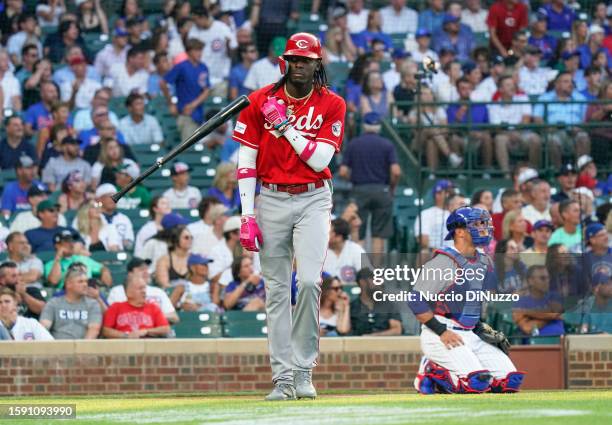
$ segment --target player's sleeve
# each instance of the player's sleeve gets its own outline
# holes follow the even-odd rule
[[[239,114],[232,136],[233,139],[241,144],[254,149],[258,149],[263,129],[262,127],[264,118],[261,114],[257,100],[252,94],[249,99],[252,103]]]
[[[317,135],[315,141],[327,143],[334,147],[336,153],[339,153],[341,147],[344,133],[344,129],[346,110],[346,104],[341,97],[333,95],[331,104],[330,104],[322,126]]]

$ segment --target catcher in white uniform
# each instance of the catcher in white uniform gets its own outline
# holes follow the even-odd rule
[[[435,251],[434,257],[426,263],[413,291],[414,298],[408,305],[422,324],[421,347],[424,354],[415,382],[415,387],[421,394],[451,393],[518,392],[524,377],[524,372],[518,372],[507,354],[510,346],[506,337],[481,321],[482,302],[477,298],[472,301],[466,296],[496,290],[497,281],[490,258],[475,248],[488,245],[491,239],[493,229],[489,212],[479,208],[462,207],[451,213],[446,224],[448,231],[447,240],[454,240],[454,246]],[[452,270],[452,279],[444,279],[448,270]],[[438,300],[432,301],[433,296]]]

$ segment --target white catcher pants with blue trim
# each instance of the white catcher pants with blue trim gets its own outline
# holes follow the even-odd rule
[[[420,338],[424,358],[421,362],[418,374],[423,374],[428,359],[449,371],[454,384],[457,385],[459,378],[465,378],[473,371],[488,370],[495,379],[503,379],[511,372],[517,371],[515,366],[507,355],[498,348],[485,342],[470,330],[458,330],[451,328],[458,325],[451,320],[442,316],[436,315],[436,319],[449,327],[451,331],[455,332],[463,338],[464,345],[449,349],[441,342],[440,337],[423,324]]]

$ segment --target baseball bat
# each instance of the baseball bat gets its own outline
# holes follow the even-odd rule
[[[111,197],[116,204],[125,194],[167,163],[183,152],[191,147],[239,112],[251,103],[245,94],[237,98],[221,110],[201,126],[188,138],[173,149],[163,157],[159,159],[150,167],[117,193]]]

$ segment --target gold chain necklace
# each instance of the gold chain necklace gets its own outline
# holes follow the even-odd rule
[[[286,85],[284,85],[283,88],[286,96],[289,102],[293,101],[296,103],[287,105],[287,116],[296,115],[298,111],[300,111],[307,103],[312,95],[314,91],[314,86],[307,95],[301,98],[296,98],[290,95],[287,90]],[[303,102],[298,108],[294,110],[294,105],[301,102]]]

